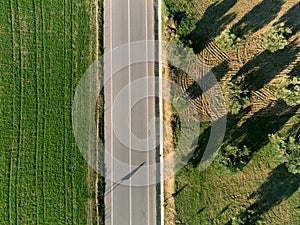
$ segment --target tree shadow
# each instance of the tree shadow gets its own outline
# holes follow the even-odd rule
[[[297,3],[286,12],[279,20],[275,25],[280,23],[283,22],[285,23],[285,26],[292,28],[293,33],[297,33],[300,29],[300,3]]]
[[[267,84],[277,75],[289,66],[293,62],[295,61],[300,50],[300,47],[295,44],[296,40],[287,45],[283,50],[273,53],[266,50],[256,57],[247,62],[238,72],[236,76],[244,75],[245,77],[244,81],[245,85],[252,89],[256,90],[262,88]]]
[[[196,214],[198,215],[199,214],[203,212],[206,208],[207,207],[203,207],[199,210],[198,210]]]
[[[172,198],[173,196],[174,198],[178,196],[187,186],[188,185],[185,185],[179,189],[172,194]]]
[[[192,43],[192,48],[194,49],[195,53],[199,53],[205,46],[205,42],[212,38],[216,37],[221,31],[223,31],[230,22],[233,21],[237,14],[232,13],[227,15],[224,15],[236,4],[237,0],[224,0],[220,2],[220,1],[214,3],[207,8],[204,14],[201,18],[196,24],[196,26],[190,35],[190,39]]]
[[[300,62],[297,62],[297,63],[293,69],[288,73],[288,76],[292,77],[296,77],[300,78]]]
[[[256,221],[260,219],[261,215],[269,211],[275,206],[279,204],[284,200],[289,198],[291,196],[297,191],[300,186],[300,174],[296,174],[296,175],[289,173],[285,165],[281,164],[274,169],[270,174],[267,179],[267,181],[260,186],[259,189],[251,194],[248,199],[258,199],[243,212],[240,215],[241,218],[244,218],[245,224],[256,224]]]
[[[194,81],[186,90],[186,92],[189,96],[191,99],[195,99],[199,97],[203,94],[203,92],[199,85],[197,81]]]
[[[193,167],[194,167],[198,166],[201,161],[203,155],[209,140],[210,135],[211,131],[211,126],[210,126],[206,128],[205,128],[201,135],[199,136],[196,148],[195,149],[192,156],[187,156],[191,159],[189,159],[189,163],[191,163]]]
[[[276,132],[281,129],[288,120],[296,113],[300,106],[289,107],[283,100],[278,100],[271,103],[265,108],[261,109],[248,119],[239,127],[234,123],[228,124],[227,131],[225,138],[224,144],[227,145],[237,146],[241,148],[246,145],[250,152],[250,154],[245,158],[242,160],[247,163],[250,161],[254,153],[267,144],[269,141],[268,135]],[[238,168],[241,170],[244,165],[239,165],[238,163]]]
[[[249,33],[253,33],[261,29],[275,19],[281,8],[284,2],[284,0],[263,0],[262,2],[257,5],[240,20],[233,26],[238,30],[240,35],[244,35]]]
[[[188,87],[185,91],[189,96],[192,99],[200,98],[203,93],[203,91],[199,85],[200,84],[208,90],[209,89],[216,83],[212,82],[211,81],[211,76],[213,73],[213,76],[217,78],[217,81],[220,81],[226,74],[230,69],[229,65],[227,62],[223,61],[223,62],[216,66],[212,68],[210,72],[206,74],[205,73],[202,77],[195,81],[190,85]]]
[[[223,77],[227,74],[230,69],[228,62],[224,61],[222,62],[218,65],[212,68],[212,71],[218,81],[220,82]]]
[[[230,208],[231,204],[227,204],[224,208],[223,206],[223,209],[219,212],[217,216],[220,216],[221,215]]]
[[[295,137],[295,139],[298,143],[300,140],[300,122],[296,122],[298,123],[293,124],[291,128],[288,130],[288,134],[291,136]]]

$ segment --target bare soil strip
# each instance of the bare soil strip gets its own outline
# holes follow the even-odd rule
[[[165,224],[168,225],[174,225],[175,223],[176,210],[175,209],[175,198],[174,200],[173,194],[175,191],[175,177],[173,176],[164,181],[164,197],[165,205],[164,203],[165,220]],[[165,101],[163,104],[163,111],[165,130],[165,135],[163,144],[164,146],[164,158],[167,158],[170,153],[171,155],[174,150],[173,139],[173,135],[171,123],[172,117],[173,112],[170,103]],[[169,69],[166,65],[164,69],[165,69],[164,77],[168,80],[168,69]],[[171,170],[173,167],[169,162],[167,170]],[[165,170],[164,173],[165,173],[165,177],[167,177],[168,171]]]
[[[94,160],[96,165],[96,171],[88,165],[87,180],[88,186],[90,192],[93,192],[94,198],[89,200],[87,204],[87,224],[99,224],[99,214],[97,204],[98,206],[98,181],[99,179],[97,171],[98,171],[98,150],[97,141],[99,134],[98,135],[99,117],[99,108],[97,105],[96,110],[95,120],[96,126],[96,136],[94,137],[96,140],[96,146],[91,146],[89,149],[89,160]],[[90,30],[94,31],[93,39],[89,42],[90,60],[90,64],[94,61],[99,59],[99,5],[98,0],[94,0],[91,4],[88,0],[86,3],[90,8]],[[96,75],[98,72],[96,69]],[[99,80],[96,81],[99,84]],[[98,88],[100,85],[97,85]]]

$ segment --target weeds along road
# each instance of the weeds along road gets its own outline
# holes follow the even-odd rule
[[[147,150],[139,151],[132,148],[132,140],[134,136],[141,139],[146,139],[149,135],[149,128],[150,120],[155,117],[155,98],[146,98],[136,103],[132,108],[130,105],[135,97],[144,95],[149,96],[154,95],[155,90],[155,86],[149,83],[145,82],[137,89],[129,86],[135,81],[141,78],[151,77],[155,76],[154,63],[142,63],[130,65],[131,60],[136,54],[136,49],[133,50],[130,43],[140,41],[155,40],[155,34],[154,24],[155,18],[155,1],[129,0],[109,0],[104,2],[104,44],[105,54],[120,46],[127,45],[125,51],[121,54],[115,51],[104,59],[104,77],[110,76],[110,72],[115,65],[121,64],[125,64],[129,65],[113,74],[111,79],[104,85],[105,105],[105,113],[104,117],[105,129],[105,141],[106,151],[114,157],[112,158],[105,157],[106,180],[105,203],[105,223],[108,225],[151,225],[158,224],[157,194],[156,185],[137,185],[151,183],[151,180],[156,179],[156,172],[147,168],[148,165],[155,164],[156,160],[156,148],[151,147],[156,140],[147,140]],[[145,44],[138,49],[139,53],[147,57],[155,54],[155,49],[150,47]],[[124,123],[122,133],[122,137],[126,140],[127,144],[118,137],[114,130],[120,123]],[[125,100],[116,104],[116,99],[119,97],[120,93]],[[115,162],[118,160],[128,166],[122,168]],[[154,133],[158,133],[156,128]],[[126,115],[128,111],[130,115]]]

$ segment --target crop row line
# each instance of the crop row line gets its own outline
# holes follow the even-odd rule
[[[75,208],[77,208],[75,198],[76,198],[75,185],[75,179],[73,175],[71,176],[72,190],[72,220],[73,224],[76,224],[75,217]],[[73,26],[73,16],[74,10],[72,2],[71,1],[70,8],[70,17],[71,25],[70,23],[71,45],[70,43],[71,48],[73,47],[74,43],[74,35],[75,37]],[[70,62],[71,68],[70,66],[71,81],[73,85],[73,78],[74,73],[73,64],[74,63],[73,54],[74,49],[72,49],[72,53],[70,57]],[[73,161],[75,157],[75,150],[76,150],[74,145],[72,145],[72,157]],[[71,86],[72,94],[73,92],[73,86],[72,84]],[[73,102],[72,95],[71,96],[70,102]],[[74,57],[77,57],[77,54],[74,54]],[[75,60],[76,62],[76,59]]]
[[[63,38],[63,55],[64,61],[63,59],[64,73],[64,138],[63,143],[64,141],[63,156],[63,166],[64,186],[64,190],[65,190],[64,194],[65,214],[64,213],[65,221],[67,221],[67,212],[68,208],[67,201],[67,194],[66,181],[67,183],[66,176],[66,150],[67,146],[66,141],[67,136],[66,131],[67,124],[66,111],[66,105],[67,103],[65,99],[66,93],[66,88],[67,84],[66,77],[67,72],[66,69],[66,7],[65,9],[66,2],[67,1],[63,0],[63,27],[64,31]]]
[[[47,101],[44,101],[43,106],[43,122],[42,120],[43,128],[43,139],[42,143],[43,145],[42,150],[43,148],[42,156],[41,161],[42,159],[42,189],[43,207],[43,217],[45,220],[45,184],[45,166],[44,159],[46,150],[45,143],[45,138],[46,140],[45,133],[46,122],[45,117],[45,105]],[[44,95],[43,97],[45,100],[46,96],[46,87],[45,83],[46,73],[46,56],[45,37],[45,33],[44,14],[44,1],[42,0],[41,3],[41,13],[42,33],[42,37],[43,61],[43,72],[42,70],[43,78],[43,89]]]
[[[35,17],[34,21],[35,27],[35,53],[36,51],[35,61],[36,83],[36,114],[37,112],[36,121],[36,137],[35,156],[35,179],[36,207],[36,224],[39,224],[39,204],[38,185],[38,164],[39,146],[39,123],[40,125],[39,118],[39,111],[40,113],[39,104],[40,104],[39,97],[40,93],[39,92],[39,81],[38,74],[39,56],[38,51],[39,53],[38,42],[38,27],[37,29],[38,24],[37,7],[36,2],[35,0],[33,5],[34,9],[34,13]]]
[[[15,197],[16,211],[16,225],[20,224],[19,223],[19,206],[18,201],[19,191],[18,189],[19,177],[18,177],[20,165],[20,160],[19,158],[20,152],[23,147],[23,140],[22,127],[22,116],[23,100],[22,102],[23,94],[23,82],[22,65],[23,67],[22,60],[23,60],[22,53],[22,32],[19,26],[19,47],[20,45],[19,52],[19,66],[20,86],[20,109],[19,128],[19,142],[17,154],[17,159],[16,178],[16,193]],[[16,4],[17,4],[18,24],[20,27],[21,22],[19,4],[19,0],[17,0]]]
[[[13,61],[15,61],[15,47],[14,49],[15,38],[13,25],[15,24],[14,19],[14,13],[13,9],[12,0],[9,0],[10,4],[10,8],[11,22],[11,29],[12,45],[12,49]]]
[[[9,211],[8,209],[9,224],[12,224],[12,208],[11,210],[12,205],[12,201],[11,197],[12,193],[12,175],[13,155],[14,147],[13,144],[10,153],[9,175],[9,186],[8,201],[8,205]],[[12,50],[12,58],[14,63],[15,61],[15,53],[14,46],[15,40],[14,29],[13,25],[15,24],[14,21],[14,14],[12,2],[11,0],[9,2],[10,6],[11,26],[11,30]],[[12,115],[13,120],[13,124],[16,124],[15,117],[15,106],[16,102],[15,97],[16,96],[14,93],[13,98],[13,102],[12,111],[13,111]],[[15,94],[16,80],[16,76],[14,72],[13,73],[13,91]],[[12,132],[14,138],[15,136],[15,129],[12,129]]]

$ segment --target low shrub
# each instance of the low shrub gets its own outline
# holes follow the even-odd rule
[[[234,115],[235,115],[239,113],[241,109],[246,108],[250,103],[250,91],[247,89],[242,87],[240,83],[234,80],[230,81],[225,82],[222,88],[225,100],[227,111]]]
[[[226,147],[220,150],[219,161],[219,163],[220,165],[233,170],[234,171],[235,171],[244,166],[245,166],[248,160],[250,153],[249,149],[245,146],[241,147],[241,148],[237,146],[227,145]]]
[[[300,103],[300,78],[296,77],[291,77],[293,78],[284,79],[281,81],[277,87],[272,86],[271,85],[270,90],[276,97],[285,101],[287,105],[292,106],[299,105]]]
[[[287,168],[289,172],[295,174],[300,173],[300,143],[297,142],[294,137],[286,137],[281,134],[278,133],[276,134],[269,135],[270,144],[271,144],[274,155],[274,156],[279,162],[284,163]]]
[[[217,37],[215,43],[216,41],[217,46],[223,51],[230,50],[234,50],[243,45],[243,38],[239,36],[237,30],[232,28],[230,29],[226,29]]]
[[[279,25],[269,27],[264,33],[264,44],[266,49],[273,53],[284,48],[288,43],[288,37],[292,32],[292,30],[284,25],[284,23],[277,24]]]

